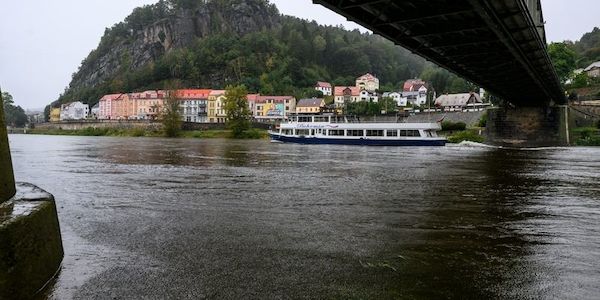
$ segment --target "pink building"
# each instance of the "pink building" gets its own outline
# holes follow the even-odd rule
[[[110,94],[102,97],[99,102],[99,108],[98,119],[110,119],[112,118],[114,109],[113,102],[117,99],[121,98],[124,94]]]

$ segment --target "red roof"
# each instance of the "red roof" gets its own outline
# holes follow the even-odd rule
[[[276,103],[279,102],[283,102],[286,100],[290,100],[294,98],[293,96],[262,96],[258,95],[255,101],[259,103],[264,103],[270,100]]]
[[[366,74],[357,78],[357,80],[368,80],[366,81],[376,80],[377,78],[373,75],[369,73]]]
[[[350,89],[352,97],[353,96],[359,96],[360,94],[360,89],[359,87],[351,86],[336,86],[334,90],[334,96],[343,96],[346,89]]]
[[[326,88],[332,88],[332,85],[330,83],[326,82],[324,82],[318,81],[315,87]]]
[[[247,100],[250,102],[256,102],[260,96],[260,94],[248,94],[247,96]]]
[[[177,90],[177,98],[184,99],[206,99],[212,91],[213,90],[207,89],[180,89],[182,90]]]
[[[408,92],[413,91],[417,91],[423,86],[426,84],[425,82],[419,79],[410,79],[405,82],[403,87],[403,91]]]
[[[121,97],[123,94],[119,93],[121,94],[112,94],[104,95],[100,100],[100,101],[115,100]]]

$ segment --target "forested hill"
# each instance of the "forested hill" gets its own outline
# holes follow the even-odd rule
[[[105,31],[98,47],[85,58],[65,92],[58,98],[62,102],[80,100],[94,105],[103,94],[163,88],[165,80],[178,79],[187,87],[223,88],[226,84],[243,83],[252,91],[268,94],[300,94],[303,88],[310,87],[318,80],[327,80],[337,84],[353,84],[356,77],[367,72],[375,73],[389,89],[397,89],[402,81],[420,75],[428,63],[378,36],[336,27],[326,26],[292,17],[280,15],[276,7],[265,0],[161,0],[156,4],[138,8],[122,22]]]
[[[580,41],[574,42],[573,47],[578,55],[577,59],[577,63],[578,67],[583,68],[587,67],[592,63],[600,60],[600,28],[595,27],[592,31],[583,35]]]

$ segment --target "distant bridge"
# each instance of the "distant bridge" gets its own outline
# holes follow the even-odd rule
[[[409,50],[483,87],[517,106],[534,107],[543,107],[553,104],[564,104],[566,99],[556,72],[547,53],[544,23],[540,0],[312,0],[316,4],[320,4],[334,11]]]

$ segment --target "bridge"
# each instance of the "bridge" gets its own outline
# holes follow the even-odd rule
[[[409,50],[451,71],[519,107],[546,107],[552,104],[565,104],[566,98],[558,77],[547,52],[544,23],[540,0],[385,0],[312,0],[316,4],[320,4]]]

